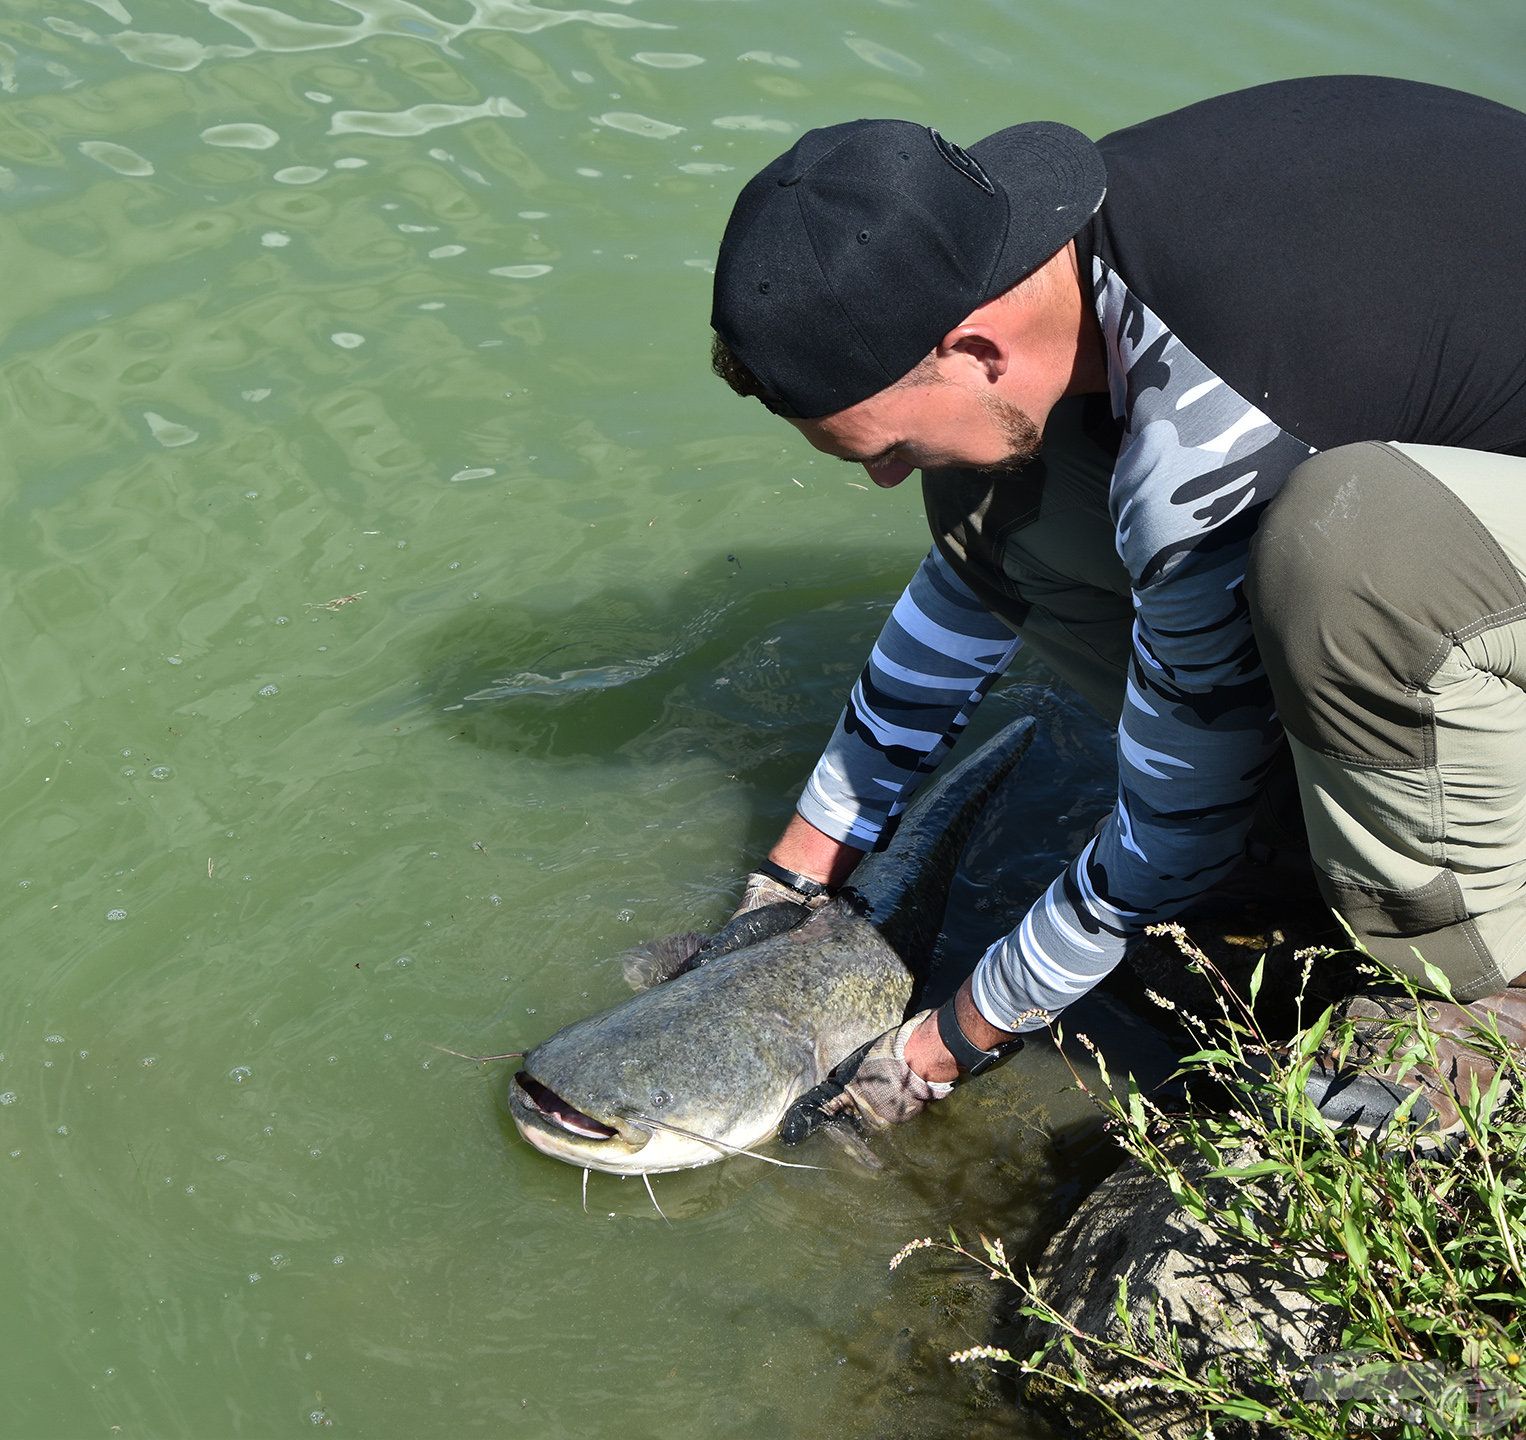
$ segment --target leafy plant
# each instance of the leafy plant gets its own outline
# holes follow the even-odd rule
[[[1094,1056],[1104,1087],[1089,1088],[1120,1148],[1168,1187],[1181,1209],[1241,1258],[1278,1275],[1297,1270],[1305,1293],[1329,1308],[1338,1322],[1339,1350],[1310,1365],[1295,1364],[1275,1345],[1189,1364],[1168,1321],[1154,1309],[1142,1325],[1121,1278],[1114,1308],[1119,1324],[1107,1337],[1088,1333],[1041,1295],[1030,1270],[1019,1276],[999,1240],[915,1240],[891,1261],[892,1269],[921,1248],[950,1251],[1018,1289],[1022,1313],[1046,1328],[1045,1342],[1023,1358],[991,1344],[960,1351],[952,1360],[1004,1364],[1098,1406],[1120,1435],[1147,1435],[1134,1420],[1141,1397],[1172,1401],[1201,1437],[1213,1437],[1215,1425],[1328,1440],[1457,1440],[1484,1435],[1526,1435],[1526,1392],[1521,1383],[1526,1337],[1526,1079],[1522,1059],[1487,1016],[1460,1045],[1486,1058],[1494,1077],[1481,1089],[1474,1077],[1455,1098],[1463,1132],[1443,1147],[1410,1122],[1408,1099],[1381,1139],[1331,1126],[1304,1091],[1315,1064],[1348,1061],[1357,1029],[1328,1008],[1306,1021],[1303,1007],[1311,967],[1327,950],[1300,952],[1299,1029],[1286,1044],[1269,1041],[1255,1014],[1264,968],[1259,964],[1243,997],[1177,926],[1166,926],[1194,969],[1210,978],[1218,1012],[1207,1018],[1176,1012],[1198,1045],[1178,1070],[1190,1094],[1186,1107],[1170,1114],[1141,1092],[1131,1076],[1115,1087],[1103,1058],[1085,1035],[1077,1038]],[[1423,1066],[1438,1072],[1434,1083],[1448,1085],[1419,985],[1405,974],[1362,967],[1407,998],[1374,1062],[1401,1079]],[[1445,975],[1425,964],[1430,989],[1451,999]]]

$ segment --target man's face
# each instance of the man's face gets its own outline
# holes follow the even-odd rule
[[[989,470],[1017,469],[1040,450],[1041,430],[1027,413],[983,385],[962,378],[889,388],[856,405],[819,420],[791,421],[813,446],[827,454],[862,466],[875,485],[892,488],[916,470],[955,467]]]

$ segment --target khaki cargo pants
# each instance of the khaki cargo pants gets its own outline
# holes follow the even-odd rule
[[[1415,951],[1445,972],[1460,1000],[1493,993],[1526,969],[1526,458],[1373,442],[1322,452],[1298,467],[1263,517],[1246,580],[1252,619],[1287,737],[1311,855],[1324,896],[1376,956],[1421,975]],[[1116,553],[1106,494],[1117,437],[1103,404],[1063,401],[1046,428],[1045,453],[1018,485],[954,470],[924,475],[924,501],[936,543],[969,584],[1024,637],[1025,643],[1112,721],[1120,714],[1133,618],[1127,577]],[[1276,831],[1275,803],[1263,819]]]

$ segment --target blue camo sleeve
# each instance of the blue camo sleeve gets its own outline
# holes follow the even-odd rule
[[[1249,543],[1264,507],[1309,449],[1218,379],[1098,261],[1095,294],[1108,350],[1113,405],[1126,427],[1109,497],[1121,556],[1131,577],[1135,614],[1129,681],[1118,733],[1118,796],[1110,817],[1011,933],[991,946],[974,975],[974,1002],[991,1023],[1011,1031],[1036,1029],[1107,975],[1146,926],[1173,917],[1225,875],[1239,859],[1262,782],[1281,742],[1271,694],[1255,645],[1243,585]]]
[[[1021,646],[1012,629],[989,611],[936,550],[929,553],[896,604],[852,690],[833,735],[797,803],[798,814],[829,836],[862,849],[880,848],[922,779],[934,770],[965,729],[976,706]]]

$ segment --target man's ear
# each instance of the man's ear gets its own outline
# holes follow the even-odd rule
[[[992,384],[1006,372],[1011,357],[1008,343],[998,330],[988,324],[967,321],[948,332],[939,343],[937,353],[946,371],[957,371],[965,367],[978,371],[978,378]]]

